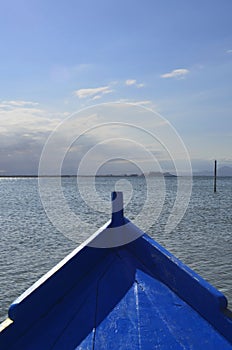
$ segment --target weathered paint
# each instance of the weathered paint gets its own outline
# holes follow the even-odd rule
[[[143,235],[127,245],[111,248],[93,248],[84,243],[61,262],[13,303],[9,310],[9,316],[12,320],[0,333],[0,350],[26,350],[121,349],[232,349],[232,321],[226,308],[227,301],[223,294],[219,292],[144,233]],[[122,216],[118,211],[109,225],[121,226]],[[107,225],[102,229],[92,239],[107,232]],[[128,228],[137,230],[131,222]]]

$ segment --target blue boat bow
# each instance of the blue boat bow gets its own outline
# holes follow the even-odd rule
[[[77,248],[17,299],[9,308],[9,317],[0,327],[0,350],[29,350],[120,349],[220,349],[224,350],[232,349],[232,320],[231,313],[227,308],[227,301],[224,295],[204,280],[123,216],[122,194],[114,191],[112,219],[84,243]]]

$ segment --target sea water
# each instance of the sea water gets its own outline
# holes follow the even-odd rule
[[[38,178],[0,178],[0,322],[6,317],[9,305],[27,288],[69,253],[80,243],[84,241],[110,218],[110,191],[125,189],[125,215],[133,221],[139,216],[139,222],[143,228],[149,223],[147,233],[186,264],[226,295],[230,308],[232,304],[232,178],[218,178],[217,193],[213,193],[213,179],[209,177],[195,177],[192,181],[193,187],[190,201],[187,209],[182,219],[175,229],[170,232],[164,230],[175,201],[177,190],[177,178],[165,178],[165,187],[160,186],[164,181],[157,177],[153,179],[156,189],[149,203],[149,212],[142,213],[143,207],[146,202],[148,188],[144,177],[99,177],[95,178],[94,188],[100,200],[93,203],[93,181],[89,178],[81,178],[81,192],[78,186],[78,179],[74,177],[64,177],[61,181],[63,200],[80,221],[79,225],[71,239],[60,232],[48,218],[39,194]],[[54,194],[53,184],[57,179],[47,178],[48,190],[47,197],[51,203],[55,212],[58,207]],[[160,205],[160,199],[163,195],[164,202],[159,217],[156,210]],[[101,200],[107,205],[102,207]]]

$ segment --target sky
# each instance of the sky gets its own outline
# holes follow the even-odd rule
[[[0,175],[9,174],[37,174],[42,150],[48,137],[60,123],[74,113],[97,104],[106,103],[133,103],[137,106],[141,105],[157,113],[174,128],[183,141],[188,151],[194,171],[206,170],[213,166],[213,160],[217,159],[220,165],[232,165],[232,23],[231,19],[232,7],[232,0],[198,0],[194,1],[178,0],[147,0],[141,1],[123,0],[82,0],[9,0],[0,3]],[[83,143],[72,152],[74,157],[69,157],[69,171],[73,172],[70,162],[76,165],[85,154],[77,151],[87,152],[95,143],[105,141],[109,130],[99,136],[97,128],[94,135],[88,132],[82,139]],[[90,125],[96,125],[97,113],[90,109],[93,120],[85,114],[79,117],[75,128],[78,129],[84,118],[88,119]],[[140,119],[145,121],[147,130],[156,126],[148,116]],[[119,156],[123,144],[114,140],[110,149],[118,149]],[[122,118],[133,124],[133,115],[129,113]],[[134,133],[130,130],[124,130],[123,137],[128,139]],[[156,159],[163,165],[166,158],[161,156]],[[112,132],[112,137],[119,133],[117,128]],[[121,163],[122,171],[128,171]],[[125,144],[126,149],[134,146]],[[57,152],[61,145],[57,143]]]

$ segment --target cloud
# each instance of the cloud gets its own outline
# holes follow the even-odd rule
[[[52,131],[61,119],[61,116],[55,118],[48,112],[41,109],[35,108],[20,108],[16,107],[18,108],[14,108],[6,110],[0,110],[1,127],[0,132],[3,133],[11,133],[17,130],[17,132],[21,132],[25,130],[36,131]]]
[[[78,97],[80,99],[84,99],[89,98],[94,101],[95,100],[101,99],[104,95],[112,93],[114,90],[113,91],[112,87],[118,84],[118,81],[112,81],[112,82],[105,86],[98,87],[94,88],[82,88],[74,91],[74,95]],[[124,82],[124,84],[127,86],[134,86],[138,88],[141,88],[145,86],[145,84],[143,83],[136,83],[138,82],[134,79],[129,79]]]
[[[1,122],[0,131],[0,169],[4,170],[4,174],[36,174],[38,167],[40,155],[43,147],[49,135],[57,126],[65,116],[64,113],[52,113],[43,109],[37,108],[34,105],[38,103],[26,101],[4,101],[0,103],[0,118]]]
[[[139,101],[131,101],[131,102],[129,101],[127,101],[133,105],[142,106],[153,107],[153,105],[152,101],[148,100],[143,100]]]
[[[225,52],[228,54],[232,54],[232,49],[230,49]]]
[[[150,100],[140,100],[124,99],[120,99],[116,101],[115,102],[119,104],[120,107],[120,104],[125,104],[123,103],[130,104],[135,106],[139,106],[143,107],[141,106],[147,107],[154,110],[154,112],[157,108],[157,106]]]
[[[74,93],[79,99],[83,99],[86,98],[91,97],[94,99],[98,99],[102,97],[103,95],[111,93],[114,90],[111,90],[109,86],[102,86],[104,87],[90,88],[85,88],[74,91]],[[98,96],[97,98],[95,97]]]
[[[136,84],[136,80],[130,79],[129,79],[125,81],[125,84],[129,86],[131,85],[135,85]]]
[[[189,72],[189,70],[188,69],[182,68],[183,69],[178,69],[172,70],[172,71],[161,75],[161,78],[172,78],[183,79]]]
[[[39,103],[30,101],[16,100],[10,100],[8,101],[1,101],[0,104],[0,108],[3,109],[7,108],[24,107],[34,107],[38,105],[38,104]]]
[[[152,152],[159,161],[168,159],[167,151],[163,150],[162,146],[147,130],[152,132],[159,133],[166,139],[167,125],[158,116],[151,114],[148,109],[134,108],[129,104],[119,103],[107,106],[109,107],[99,105],[95,110],[83,110],[82,113],[70,118],[63,123],[61,128],[56,129],[56,134],[55,141],[50,150],[48,166],[48,172],[53,170],[52,165],[55,157],[65,150],[66,153],[64,162],[62,165],[62,173],[75,174],[79,163],[84,158],[88,151],[100,143],[104,143],[97,154],[89,161],[85,162],[90,170],[112,155],[114,159],[124,154],[128,155],[129,159],[134,160],[140,165],[144,162],[143,149],[144,147]],[[7,174],[36,174],[42,149],[49,135],[65,117],[66,113],[52,113],[42,109],[33,107],[18,107],[0,110],[0,169]],[[149,107],[151,101],[147,100],[134,101],[134,105],[145,105]],[[127,171],[127,167],[120,166],[119,172],[123,173]],[[72,141],[67,148],[66,144],[68,140]],[[135,150],[135,143],[138,149]],[[138,151],[141,147],[142,151]]]
[[[93,100],[97,100],[101,98],[103,96],[99,95],[95,95],[92,99]]]
[[[144,83],[136,83],[138,82],[134,79],[129,79],[125,81],[125,85],[130,86],[136,86],[137,88],[141,88],[145,86]]]

